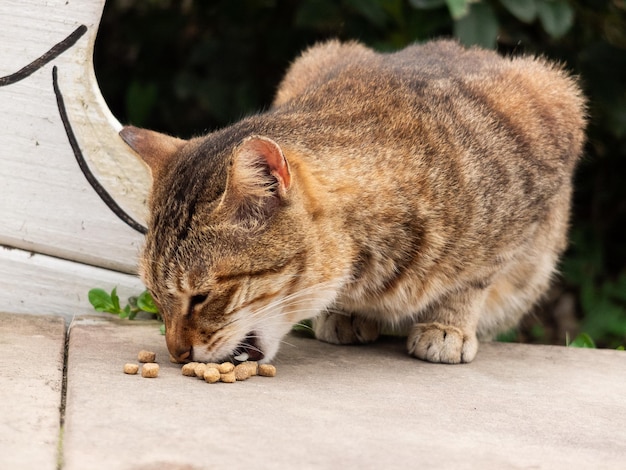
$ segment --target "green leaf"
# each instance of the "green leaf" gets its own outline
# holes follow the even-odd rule
[[[129,318],[131,312],[130,311],[130,306],[127,305],[123,310],[120,310],[119,315],[118,313],[120,319],[124,319]]]
[[[446,4],[446,0],[409,0],[410,5],[417,9],[432,9],[442,7]]]
[[[117,288],[116,286],[111,292],[111,298],[115,311],[119,313],[121,310],[119,299],[119,297],[116,292]]]
[[[312,320],[304,320],[298,323],[297,323],[292,326],[292,331],[306,336],[314,338],[315,336],[312,326]]]
[[[625,351],[626,349],[623,345],[621,345],[616,348],[616,349],[620,351]]]
[[[107,292],[102,289],[98,288],[93,288],[88,293],[88,297],[89,301],[96,311],[103,312],[109,312],[113,313],[114,306],[110,296]]]
[[[472,4],[467,15],[454,22],[454,34],[462,43],[469,46],[476,45],[491,49],[495,47],[499,28],[499,24],[494,12],[490,5],[485,3],[479,3],[477,4]]]
[[[136,309],[131,309],[133,308],[129,305],[126,305],[125,309],[124,307],[124,313],[128,318],[130,320],[134,320],[138,312],[138,310]]]
[[[462,18],[468,14],[469,10],[469,6],[470,0],[446,0],[446,3],[450,12],[451,17],[455,20]]]
[[[500,3],[514,16],[521,21],[528,23],[532,23],[537,17],[537,5],[536,0],[500,0]]]
[[[552,38],[559,38],[569,31],[573,24],[574,20],[574,10],[566,0],[541,0],[537,6],[537,10],[539,18],[544,29]]]
[[[157,307],[149,291],[146,290],[140,294],[140,295],[137,299],[137,306],[142,310],[149,313],[158,314],[159,312]]]
[[[570,347],[587,348],[597,348],[592,338],[588,334],[584,333],[580,333],[568,346]]]

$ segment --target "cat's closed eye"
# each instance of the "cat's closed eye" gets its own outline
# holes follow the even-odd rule
[[[198,294],[191,296],[189,303],[188,314],[189,315],[193,314],[194,311],[207,300],[209,294],[203,293],[199,294]]]

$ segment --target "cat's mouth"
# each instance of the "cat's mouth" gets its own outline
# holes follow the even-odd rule
[[[256,332],[252,331],[246,335],[245,339],[239,344],[233,353],[234,359],[239,360],[244,359],[242,360],[258,361],[262,360],[265,356],[259,345],[258,336]]]

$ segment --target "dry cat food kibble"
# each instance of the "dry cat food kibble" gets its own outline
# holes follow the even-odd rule
[[[276,374],[276,367],[270,364],[259,364],[254,361],[248,361],[248,354],[242,354],[235,358],[237,365],[232,362],[214,363],[190,362],[182,365],[181,370],[182,375],[203,379],[208,383],[215,383],[219,382],[228,383],[234,383],[238,381],[244,381],[253,376],[259,375],[267,377],[274,377]],[[143,363],[141,369],[141,376],[147,378],[153,378],[158,377],[159,371],[159,366],[156,362],[156,353],[149,351],[143,350],[139,352],[137,357],[139,362]],[[138,373],[139,369],[139,365],[132,363],[126,363],[123,370],[125,374],[134,375]]]
[[[142,367],[141,375],[145,378],[154,378],[158,376],[159,370],[159,365],[155,363],[145,363]]]
[[[241,381],[246,380],[252,375],[249,367],[242,363],[234,367],[234,371],[233,372],[237,381]]]
[[[206,364],[202,363],[198,363],[194,368],[195,374],[196,377],[202,379],[204,378],[204,373],[206,369]]]
[[[226,373],[224,373],[220,374],[220,381],[224,383],[234,383],[236,382],[236,378],[234,370],[233,371]]]
[[[202,378],[208,383],[215,383],[219,382],[228,383],[234,383],[238,381],[244,381],[253,376],[260,375],[267,377],[274,377],[276,374],[276,367],[270,364],[264,364],[260,365],[256,362],[252,361],[245,361],[236,365],[231,362],[217,363],[203,363],[193,362],[182,365],[181,370],[182,375],[187,376]]]
[[[183,375],[186,376],[196,377],[195,371],[195,367],[200,363],[195,362],[191,362],[183,365],[181,370]]]
[[[260,364],[258,367],[258,375],[266,377],[274,377],[276,374],[276,367],[270,364]]]
[[[207,366],[204,373],[204,380],[208,383],[214,383],[219,381],[221,377],[221,375],[217,368]]]
[[[251,376],[255,376],[258,375],[258,363],[254,361],[247,361],[241,364],[244,365],[249,369],[250,373]]]
[[[156,360],[156,354],[153,352],[145,350],[141,350],[138,354],[138,361],[142,363],[154,363]]]
[[[231,373],[234,369],[234,364],[230,362],[225,362],[220,364],[219,364],[217,368],[221,374]]]
[[[131,363],[126,363],[124,366],[124,373],[126,374],[133,375],[138,373],[139,367],[137,364]]]

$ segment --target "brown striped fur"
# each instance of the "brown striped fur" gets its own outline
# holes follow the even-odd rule
[[[160,306],[166,323],[168,348],[178,360],[217,360],[245,350],[258,359],[270,360],[293,323],[313,316],[315,333],[320,339],[337,343],[374,341],[383,326],[409,326],[407,349],[415,357],[435,362],[455,363],[472,361],[478,348],[477,336],[486,338],[516,325],[548,288],[560,255],[565,250],[573,172],[584,143],[584,100],[574,80],[558,66],[537,58],[503,58],[490,51],[464,48],[449,40],[411,46],[394,54],[379,54],[359,44],[333,41],[311,48],[295,61],[279,88],[272,108],[217,132],[185,141],[128,126],[120,134],[152,168],[151,218],[140,273]]]

